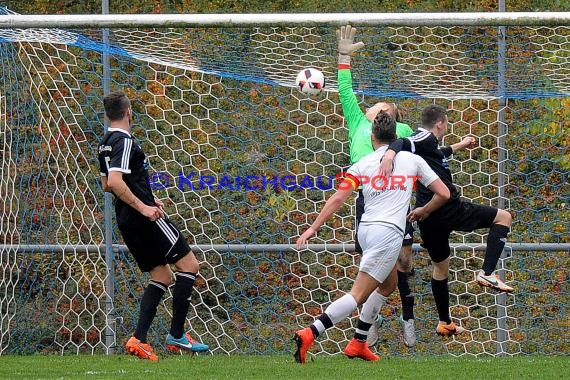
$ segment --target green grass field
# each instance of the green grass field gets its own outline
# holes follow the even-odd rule
[[[383,379],[426,379],[430,380],[449,379],[495,379],[499,380],[516,379],[570,379],[570,356],[524,356],[480,359],[474,358],[431,357],[416,358],[412,357],[385,358],[378,362],[374,363],[348,359],[339,355],[333,357],[319,356],[304,365],[295,364],[291,356],[226,356],[222,355],[210,356],[165,356],[157,363],[139,360],[135,357],[122,355],[106,356],[0,356],[0,379],[135,379],[139,380],[162,379],[291,379]]]

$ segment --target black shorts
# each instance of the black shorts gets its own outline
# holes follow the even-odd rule
[[[406,224],[403,241],[402,246],[412,246],[413,244],[413,234],[415,230],[412,223],[406,220]],[[411,211],[411,208],[408,210]]]
[[[152,222],[141,214],[137,213],[131,213],[125,217],[124,214],[118,222],[118,226],[126,245],[136,261],[141,271],[148,272],[157,266],[175,263],[190,252],[190,248],[187,242],[183,237],[178,228],[167,218],[162,219]]]
[[[456,231],[471,232],[477,229],[490,227],[497,214],[498,209],[490,206],[475,204],[464,201],[459,201],[457,207],[451,212],[447,212],[443,215],[436,211],[423,221],[418,222],[422,242],[421,246],[427,249],[432,261],[436,263],[442,262],[450,256],[451,252],[449,241],[449,237],[452,231]]]
[[[362,216],[364,213],[364,198],[361,190],[359,189],[355,204],[356,208],[355,235],[355,252],[362,254],[363,252],[358,240],[358,227],[360,223]],[[413,237],[414,229],[412,223],[406,221],[406,224],[402,246],[411,246],[413,243]]]

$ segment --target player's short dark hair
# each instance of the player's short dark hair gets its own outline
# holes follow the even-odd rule
[[[396,121],[389,114],[384,111],[380,111],[376,116],[373,123],[372,133],[377,141],[392,141],[396,139]]]
[[[119,91],[115,91],[108,94],[103,98],[103,102],[105,110],[106,115],[110,121],[115,121],[120,120],[124,117],[125,113],[131,105],[130,101],[125,93]]]
[[[440,121],[444,121],[447,115],[447,111],[444,107],[437,105],[429,105],[423,109],[422,114],[422,126],[430,130],[436,123]]]

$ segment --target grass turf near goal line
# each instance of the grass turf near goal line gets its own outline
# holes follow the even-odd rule
[[[0,379],[7,379],[134,379],[175,378],[179,377],[201,379],[347,379],[359,374],[365,374],[365,378],[378,379],[479,379],[483,376],[492,376],[502,380],[513,379],[562,379],[570,373],[570,361],[568,356],[524,356],[493,358],[403,357],[384,359],[374,363],[348,359],[341,355],[314,358],[303,365],[295,363],[291,355],[251,356],[239,355],[163,356],[158,363],[143,361],[131,356],[122,355],[106,356],[102,355],[90,356],[74,356],[35,355],[31,356],[0,356]]]

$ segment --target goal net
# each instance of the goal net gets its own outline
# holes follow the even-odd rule
[[[96,160],[96,146],[104,131],[102,100],[105,86],[128,93],[135,113],[134,133],[149,156],[155,194],[164,201],[167,212],[189,238],[201,265],[187,322],[192,336],[210,345],[214,354],[262,354],[292,352],[291,333],[312,321],[332,301],[349,289],[358,269],[359,256],[351,252],[354,235],[354,205],[350,201],[321,230],[309,250],[297,251],[289,246],[313,220],[332,191],[330,179],[349,166],[348,135],[337,93],[335,25],[324,23],[318,26],[245,26],[174,29],[110,29],[108,42],[101,30],[0,29],[0,116],[1,172],[0,353],[58,352],[65,353],[122,351],[122,345],[135,328],[139,297],[148,280],[137,268],[112,224],[114,255],[111,268],[107,265],[104,215],[105,207]],[[443,143],[452,144],[469,134],[477,136],[478,148],[457,154],[450,163],[454,178],[464,197],[478,203],[506,208],[514,214],[514,223],[500,268],[517,293],[506,296],[478,287],[473,274],[481,267],[487,232],[454,233],[450,280],[452,316],[471,332],[443,341],[433,333],[438,319],[430,289],[431,265],[416,236],[414,260],[418,343],[413,351],[403,346],[399,324],[400,302],[396,293],[382,310],[385,320],[377,350],[384,356],[413,354],[488,355],[530,353],[570,353],[566,338],[570,329],[569,241],[570,103],[570,29],[565,26],[511,26],[503,28],[484,26],[415,26],[411,27],[359,26],[357,38],[366,46],[353,60],[354,87],[364,109],[380,99],[397,102],[406,112],[405,121],[417,128],[422,107],[435,102],[450,108],[450,129]],[[333,356],[341,352],[356,327],[356,314],[319,338],[312,352]],[[293,87],[297,72],[304,67],[318,67],[326,76],[326,91],[310,98]],[[148,338],[159,350],[168,331],[171,296],[164,300]]]

